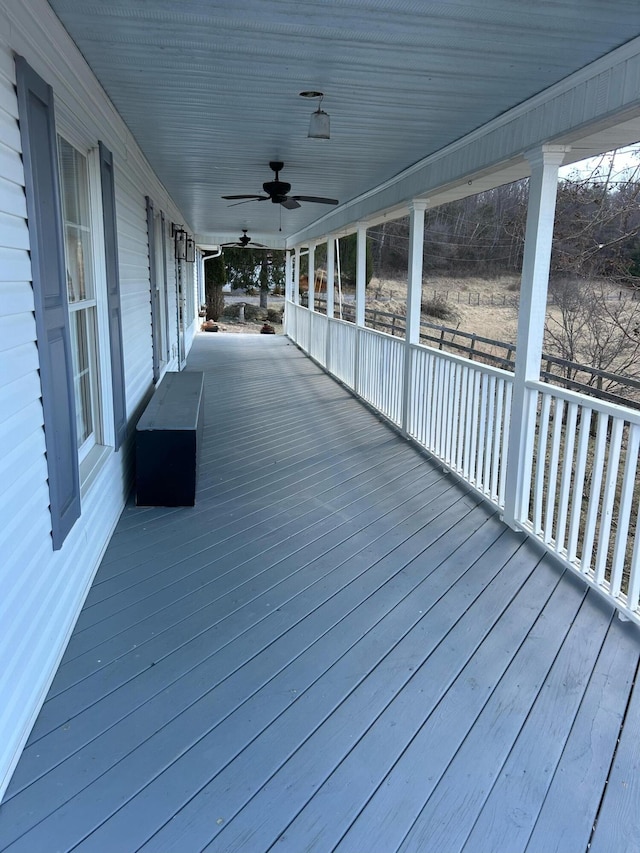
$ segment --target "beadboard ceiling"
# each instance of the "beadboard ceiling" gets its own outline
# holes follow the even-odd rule
[[[285,161],[281,179],[292,183],[292,194],[330,196],[347,203],[640,34],[640,2],[633,0],[449,0],[437,3],[420,0],[185,0],[49,0],[52,7],[83,54],[194,231],[211,242],[238,235],[243,227],[254,237],[274,241],[301,230],[327,212],[327,207],[309,202],[292,212],[266,201],[231,206],[221,195],[262,192],[262,183],[272,179],[269,160]],[[324,92],[323,107],[331,116],[331,139],[307,139],[308,120],[316,104],[298,96],[304,89]]]

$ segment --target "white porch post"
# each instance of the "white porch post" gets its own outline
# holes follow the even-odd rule
[[[403,393],[402,404],[402,431],[408,433],[411,387],[411,346],[419,343],[421,311],[425,211],[427,206],[427,201],[415,200],[409,205],[410,219],[410,236],[408,266],[408,283],[404,363]]]
[[[365,326],[365,300],[366,278],[366,238],[367,230],[366,223],[358,223],[357,230],[356,275],[355,336],[354,390],[359,394],[360,380],[360,329]]]
[[[330,236],[327,240],[327,267],[326,290],[326,308],[328,317],[333,319],[335,310],[334,303],[335,271],[335,239]]]
[[[205,268],[204,254],[199,249],[197,253],[198,283],[198,296],[199,300],[198,309],[199,311],[202,304],[206,303],[206,291]]]
[[[331,341],[332,325],[330,321],[334,316],[334,278],[335,256],[335,239],[331,236],[327,238],[326,261],[326,304],[327,322],[326,337],[325,366],[330,370],[332,357],[331,350]]]
[[[290,315],[289,304],[292,300],[293,293],[292,266],[291,250],[286,250],[285,255],[285,297],[284,320],[284,334],[288,333]]]
[[[311,243],[308,248],[308,309],[311,311],[315,311],[315,244]]]
[[[515,368],[507,458],[504,521],[513,528],[524,519],[529,498],[536,412],[525,383],[539,380],[542,350],[559,167],[562,163],[567,147],[548,145],[528,153],[531,171],[521,286]]]
[[[285,301],[292,301],[293,289],[292,259],[291,250],[286,250],[285,255]]]
[[[365,327],[365,299],[366,277],[366,241],[367,227],[365,223],[358,223],[357,230],[356,282],[356,325],[360,327]]]
[[[300,305],[299,279],[300,281],[300,247],[296,245],[295,250],[294,279],[293,277],[293,301],[296,305]]]

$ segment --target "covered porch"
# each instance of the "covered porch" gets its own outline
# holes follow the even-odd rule
[[[629,851],[638,849],[638,744],[640,740],[640,693],[634,684],[640,655],[638,626],[620,619],[613,605],[524,533],[510,529],[476,489],[463,485],[282,337],[200,335],[194,343],[187,368],[205,371],[205,434],[196,507],[189,509],[141,509],[129,502],[112,539],[43,708],[0,808],[0,847],[7,851],[256,851],[432,851],[436,853]]]

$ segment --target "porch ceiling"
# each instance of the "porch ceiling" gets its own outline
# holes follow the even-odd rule
[[[82,0],[49,0],[195,232],[209,242],[238,235],[246,226],[253,237],[274,240],[299,232],[328,211],[323,205],[307,204],[292,212],[266,202],[251,202],[230,208],[220,195],[261,192],[262,183],[272,178],[268,162],[278,158],[286,163],[281,178],[291,183],[295,194],[330,196],[348,202],[601,57],[640,33],[640,7],[636,0],[555,0],[542,4],[515,3],[511,0],[472,0],[432,3],[409,0],[184,0],[178,5],[168,0]],[[325,92],[323,107],[331,115],[331,140],[307,139],[309,117],[316,103],[299,98],[299,92],[310,89]]]

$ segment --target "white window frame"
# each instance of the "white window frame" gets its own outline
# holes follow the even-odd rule
[[[92,269],[94,280],[94,299],[81,303],[82,308],[92,305],[95,313],[95,327],[94,354],[96,397],[93,407],[95,441],[87,441],[79,450],[81,496],[85,495],[95,480],[115,444],[110,354],[110,341],[106,275],[103,214],[102,206],[100,166],[97,142],[89,139],[86,133],[64,117],[64,108],[59,109],[57,105],[56,133],[86,158],[88,173],[89,207],[92,253]],[[70,318],[75,306],[69,304]]]

